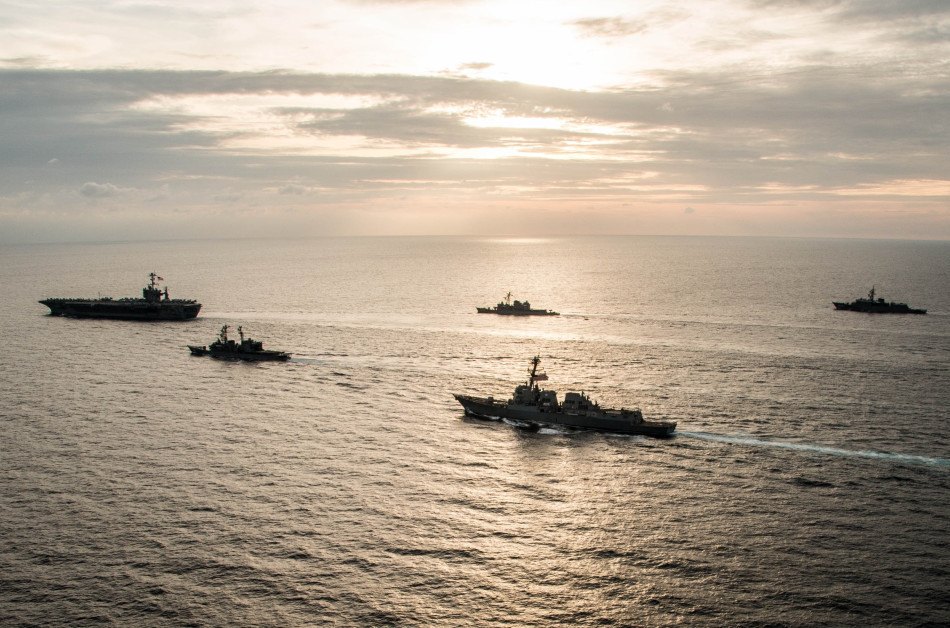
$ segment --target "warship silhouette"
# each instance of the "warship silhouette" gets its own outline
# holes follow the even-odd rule
[[[554,311],[543,309],[532,309],[528,301],[521,301],[515,300],[512,304],[511,299],[512,293],[509,291],[504,300],[500,302],[494,307],[476,307],[478,313],[488,313],[504,315],[527,316],[556,316],[560,314]]]
[[[639,434],[656,437],[670,437],[676,428],[676,422],[656,421],[645,421],[639,409],[604,409],[583,393],[569,392],[565,394],[563,402],[559,403],[555,391],[540,389],[536,382],[549,379],[545,373],[539,373],[540,357],[532,358],[528,381],[516,387],[512,398],[507,401],[497,401],[490,397],[480,397],[454,393],[455,399],[462,405],[467,415],[487,419],[508,419],[535,425],[544,424],[628,434]]]
[[[263,349],[262,343],[244,336],[243,327],[239,326],[238,331],[241,339],[239,343],[227,337],[229,327],[226,323],[219,332],[218,338],[209,346],[187,345],[192,354],[198,356],[209,355],[214,358],[223,359],[253,361],[286,361],[290,359],[290,354],[282,351],[270,350]]]
[[[926,314],[928,310],[911,308],[906,303],[887,302],[882,298],[876,298],[875,288],[873,286],[869,292],[867,298],[859,298],[849,303],[841,302],[832,302],[837,310],[847,310],[868,313],[918,314]]]
[[[49,298],[38,301],[50,308],[50,315],[79,318],[88,318],[155,321],[160,320],[183,320],[196,318],[202,305],[195,300],[177,299],[170,299],[167,286],[163,290],[158,287],[158,282],[164,280],[152,271],[149,275],[150,282],[143,290],[143,298],[126,298],[114,299],[110,297],[92,299],[82,298]]]

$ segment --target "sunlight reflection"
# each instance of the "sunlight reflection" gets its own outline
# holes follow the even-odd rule
[[[550,238],[528,237],[495,237],[493,238],[486,238],[480,241],[493,244],[511,244],[515,245],[538,244],[546,244],[554,241]]]

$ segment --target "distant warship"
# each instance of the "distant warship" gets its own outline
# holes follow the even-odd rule
[[[854,301],[849,303],[841,302],[832,302],[837,310],[844,310],[857,311],[867,313],[921,314],[926,314],[928,310],[911,308],[906,303],[887,302],[882,298],[875,299],[875,289],[873,286],[868,294],[868,298],[859,298]]]
[[[562,403],[558,403],[556,391],[541,390],[535,382],[548,380],[546,373],[538,373],[540,358],[535,356],[532,360],[528,380],[515,388],[513,397],[507,401],[497,401],[490,397],[485,398],[459,394],[453,395],[464,408],[466,414],[479,418],[494,419],[504,418],[536,425],[540,424],[559,425],[618,433],[639,434],[657,437],[667,437],[672,435],[676,426],[676,422],[654,421],[645,421],[639,409],[604,409],[583,393],[567,392]]]
[[[187,345],[192,354],[200,356],[209,355],[213,358],[252,361],[286,361],[290,359],[290,354],[282,351],[270,350],[264,350],[260,342],[244,336],[243,327],[239,326],[238,330],[241,339],[240,344],[228,338],[229,325],[224,325],[220,330],[218,338],[209,346]]]
[[[499,302],[495,307],[476,307],[478,313],[490,313],[504,315],[529,316],[556,316],[560,314],[554,311],[542,309],[532,309],[528,301],[523,302],[516,300],[512,303],[511,298],[512,295],[510,291],[503,301]]]
[[[164,280],[153,272],[149,274],[150,282],[143,290],[143,298],[126,298],[114,299],[107,297],[94,299],[74,298],[49,298],[38,301],[50,308],[50,315],[80,318],[101,318],[131,320],[179,320],[194,319],[202,306],[194,300],[174,299],[169,298],[167,286],[163,290],[159,289],[157,282]]]

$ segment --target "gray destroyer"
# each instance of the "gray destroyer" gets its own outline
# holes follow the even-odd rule
[[[832,302],[837,310],[847,310],[868,313],[916,314],[926,314],[928,310],[924,309],[910,308],[906,303],[888,302],[881,297],[876,298],[875,289],[873,286],[868,294],[867,298],[859,298],[851,302]]]
[[[528,301],[523,302],[518,300],[511,302],[511,292],[509,292],[503,301],[499,302],[495,307],[476,307],[478,313],[487,313],[503,315],[526,316],[558,316],[559,312],[543,309],[533,309]]]
[[[556,425],[626,434],[638,434],[656,437],[670,437],[676,428],[676,422],[644,420],[640,409],[604,409],[583,393],[567,392],[560,404],[555,391],[540,389],[536,382],[548,379],[546,374],[538,372],[540,357],[534,357],[532,361],[528,380],[515,388],[513,397],[507,401],[498,401],[491,397],[479,397],[461,394],[453,394],[463,407],[467,415],[487,419],[509,419],[535,425],[541,424]]]
[[[94,299],[80,298],[49,298],[38,301],[50,308],[50,315],[78,318],[88,318],[157,321],[176,321],[196,318],[202,306],[196,300],[174,299],[169,298],[167,285],[162,291],[157,284],[164,279],[153,272],[149,274],[150,282],[143,290],[143,298],[125,298],[115,299],[108,297]]]
[[[229,327],[226,323],[221,329],[217,340],[208,346],[188,345],[192,355],[200,356],[209,355],[214,358],[222,359],[252,361],[287,361],[291,357],[289,353],[282,351],[263,349],[262,342],[244,336],[243,327],[239,326],[238,330],[240,337],[240,343],[228,338],[228,331]]]

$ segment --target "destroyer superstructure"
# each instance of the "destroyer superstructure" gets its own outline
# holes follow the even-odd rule
[[[222,359],[252,361],[287,361],[291,357],[289,353],[282,351],[263,349],[262,342],[245,337],[243,327],[239,325],[238,330],[240,337],[240,343],[228,338],[229,325],[225,324],[220,330],[218,338],[210,346],[187,345],[192,354],[200,356],[209,355],[214,358]]]
[[[672,435],[676,426],[675,422],[644,420],[640,409],[610,409],[602,408],[584,393],[569,392],[565,394],[563,402],[559,402],[555,391],[541,389],[536,382],[549,379],[545,373],[539,373],[540,358],[536,356],[532,361],[528,381],[516,387],[512,398],[507,401],[497,401],[492,397],[482,397],[460,394],[453,395],[463,407],[467,415],[488,419],[508,419],[535,425],[540,424],[556,425],[626,434],[639,434],[657,437],[667,437]]]
[[[511,301],[512,293],[508,292],[504,300],[500,302],[494,307],[476,307],[478,313],[487,313],[504,315],[525,316],[556,316],[560,314],[555,311],[544,309],[533,309],[528,301]]]
[[[832,302],[837,310],[847,310],[868,313],[918,314],[926,314],[928,310],[924,309],[910,308],[906,303],[888,302],[881,298],[876,296],[875,288],[873,286],[868,294],[867,298],[859,298],[849,303],[843,302]]]

